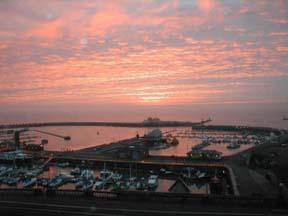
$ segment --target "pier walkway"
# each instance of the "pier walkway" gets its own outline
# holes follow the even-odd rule
[[[73,152],[80,153],[88,153],[99,154],[115,150],[121,148],[130,146],[134,146],[141,145],[145,143],[145,139],[142,137],[138,138],[134,137],[132,138],[123,140],[117,141],[119,142],[114,142],[97,146],[85,148],[75,151]]]

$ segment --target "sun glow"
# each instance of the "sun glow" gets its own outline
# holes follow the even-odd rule
[[[139,99],[141,100],[138,102],[142,103],[151,104],[162,104],[164,101],[165,100],[167,99],[167,96],[156,95],[152,95],[148,96],[148,95],[146,96],[141,96]]]
[[[62,103],[73,103],[92,102],[95,106],[101,104],[179,105],[199,103],[210,103],[260,101],[287,101],[287,54],[288,50],[287,39],[287,8],[278,1],[244,1],[233,6],[222,1],[210,0],[192,1],[139,1],[130,0],[120,1],[83,0],[67,1],[42,1],[30,0],[20,5],[16,1],[0,2],[0,55],[0,105],[15,104]],[[50,8],[59,8],[55,14]],[[252,25],[265,26],[265,28],[256,28]],[[252,20],[244,24],[242,20]],[[134,8],[139,8],[135,14]],[[252,12],[255,17],[251,17]]]

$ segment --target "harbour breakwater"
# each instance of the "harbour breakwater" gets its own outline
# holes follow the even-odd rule
[[[191,126],[202,125],[209,122],[211,120],[208,120],[204,121],[197,122],[181,121],[170,121],[148,122],[53,122],[31,123],[26,123],[10,124],[0,125],[0,129],[22,128],[31,127],[40,127],[61,126],[97,126],[118,127],[187,127]]]
[[[288,133],[288,131],[276,128],[266,127],[254,126],[250,126],[232,125],[194,125],[191,127],[195,130],[199,130],[216,131],[230,131],[236,132],[247,131],[255,133],[263,132],[264,133],[270,133],[272,132],[277,134],[278,135],[282,133]]]
[[[132,128],[159,127],[191,127],[195,130],[205,130],[228,131],[239,131],[262,132],[273,132],[278,134],[281,133],[288,133],[288,130],[283,130],[276,128],[256,126],[229,125],[205,125],[213,120],[209,119],[198,122],[182,121],[170,121],[148,122],[90,122],[42,122],[26,123],[8,124],[4,124],[0,125],[0,129],[15,129],[20,128],[39,127],[76,126],[93,126],[116,127],[128,127]]]

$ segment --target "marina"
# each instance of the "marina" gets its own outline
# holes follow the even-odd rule
[[[200,143],[204,140],[208,140],[211,145],[206,148],[209,150],[216,150],[221,147],[222,156],[228,156],[250,148],[270,138],[270,134],[265,134],[260,136],[256,136],[251,133],[251,135],[238,132],[209,131],[203,132],[200,130],[192,130],[191,127],[182,127],[170,128],[164,127],[160,129],[165,139],[173,141],[173,137],[178,140],[179,144],[173,145],[164,142],[158,142],[158,145],[154,145],[150,147],[150,155],[177,156],[185,156],[190,151],[192,147]],[[84,126],[79,128],[75,127],[64,127],[53,127],[41,128],[42,131],[46,131],[50,133],[56,133],[65,136],[73,134],[72,140],[68,141],[60,138],[42,134],[35,139],[26,141],[25,137],[21,137],[22,142],[37,144],[41,144],[43,140],[49,140],[49,144],[44,144],[43,147],[49,151],[76,151],[91,147],[100,147],[106,144],[107,145],[115,143],[120,140],[129,139],[138,135],[142,137],[155,129],[153,128],[132,128],[98,127]],[[11,149],[11,145],[6,144],[14,140],[13,134],[3,136],[2,137],[2,145],[8,145]],[[241,148],[230,150],[224,148],[232,142],[239,142]],[[36,133],[32,131],[24,133],[30,136],[35,136]]]
[[[94,168],[88,168],[85,163],[79,163],[73,168],[69,167],[63,168],[57,163],[53,164],[44,170],[43,166],[35,167],[15,167],[2,164],[0,167],[0,189],[23,189],[60,190],[74,190],[86,192],[91,191],[119,192],[120,191],[151,191],[163,193],[170,193],[172,185],[177,183],[181,179],[189,189],[189,193],[194,194],[204,194],[209,195],[211,193],[209,188],[215,187],[213,180],[216,176],[219,180],[217,187],[223,188],[217,191],[218,194],[233,194],[232,186],[226,182],[231,182],[228,170],[224,167],[220,166],[211,168],[205,168],[196,166],[192,167],[180,166],[182,167],[169,166],[169,168],[161,168],[157,171],[153,165],[146,166],[139,164],[128,165],[115,163],[112,167],[110,162],[108,167],[104,161],[104,169],[97,169],[98,165],[94,164]],[[203,191],[203,186],[207,189]],[[189,169],[189,175],[187,172]]]
[[[247,174],[248,169],[238,164],[246,164],[250,156],[252,163],[263,163],[259,159],[255,160],[251,155],[256,149],[279,142],[280,137],[285,137],[287,133],[283,130],[259,131],[253,128],[246,128],[242,130],[208,130],[186,127],[112,128],[92,127],[70,128],[64,127],[48,128],[42,127],[40,136],[34,137],[33,145],[41,144],[44,148],[25,149],[25,145],[30,144],[26,137],[33,137],[36,129],[8,129],[2,130],[2,142],[8,142],[10,147],[15,147],[14,151],[1,151],[0,156],[0,192],[9,191],[13,193],[24,191],[28,193],[36,193],[42,196],[74,196],[74,195],[122,200],[131,198],[136,200],[157,198],[162,199],[201,199],[208,198],[215,201],[226,197],[226,202],[243,197],[247,200],[254,199],[255,193],[265,193],[264,198],[257,198],[257,204],[265,199],[270,199],[273,206],[276,201],[277,193],[269,193],[265,190],[259,190],[259,180],[263,184],[267,184],[268,179],[254,179],[258,174]],[[96,144],[104,134],[108,143]],[[118,137],[117,141],[110,133],[111,128]],[[89,130],[90,138],[85,137],[84,130]],[[80,148],[77,144],[81,140],[85,144]],[[275,190],[275,185],[270,185],[270,190]],[[252,186],[247,185],[248,180]],[[117,135],[117,130],[122,132]]]

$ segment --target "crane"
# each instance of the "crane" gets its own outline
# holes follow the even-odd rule
[[[35,129],[34,129],[24,128],[26,129],[19,130],[14,132],[14,140],[16,148],[16,149],[20,149],[20,134],[24,132],[31,131],[32,131],[48,135],[54,136],[60,138],[61,138],[67,141],[71,140],[71,137],[69,136],[64,136],[49,132],[39,130]]]

